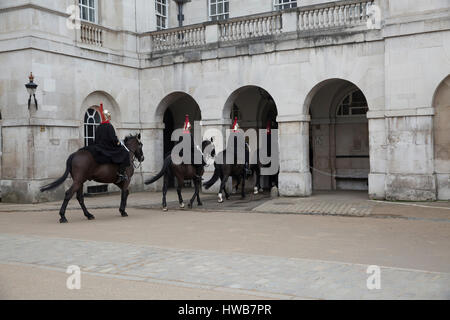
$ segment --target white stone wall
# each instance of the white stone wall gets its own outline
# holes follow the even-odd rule
[[[81,43],[77,31],[67,29],[65,9],[72,1],[5,1],[0,2],[0,107],[2,111],[2,140],[1,174],[2,197],[9,192],[11,201],[39,201],[61,196],[63,187],[48,196],[36,193],[40,185],[59,176],[68,155],[82,145],[82,121],[86,108],[99,99],[105,99],[114,111],[117,130],[122,137],[131,132],[142,131],[146,159],[134,185],[139,188],[143,179],[159,171],[162,165],[163,99],[175,92],[183,92],[191,96],[199,106],[205,127],[227,128],[232,102],[244,106],[243,112],[248,120],[260,106],[259,97],[242,96],[237,100],[230,99],[239,89],[249,86],[261,87],[271,95],[277,105],[280,134],[279,138],[281,155],[280,190],[282,195],[308,196],[312,192],[309,168],[309,110],[312,99],[329,79],[339,79],[351,82],[365,94],[369,108],[368,117],[370,160],[369,197],[399,200],[429,200],[448,197],[448,179],[445,172],[437,172],[433,137],[435,112],[433,98],[439,85],[450,73],[450,24],[448,17],[448,1],[434,0],[425,5],[411,5],[410,1],[377,1],[385,10],[382,30],[327,34],[289,34],[281,37],[275,42],[268,38],[218,46],[214,44],[193,50],[157,54],[144,51],[138,45],[136,32],[152,31],[154,27],[154,4],[138,0],[111,1],[99,0],[99,23],[105,28],[103,48]],[[259,6],[253,1],[230,1],[231,17],[270,10],[273,1],[265,1]],[[205,22],[207,14],[207,0],[194,0],[185,6],[185,24]],[[40,109],[28,111],[25,84],[31,70],[39,87],[36,96]],[[177,25],[176,8],[171,0],[170,20]],[[12,6],[32,4],[21,9],[3,10]],[[304,1],[305,6],[319,1]]]

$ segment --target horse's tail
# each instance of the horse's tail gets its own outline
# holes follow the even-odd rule
[[[206,188],[204,189],[209,189],[219,178],[219,165],[218,167],[215,163],[215,169],[213,175],[210,180],[204,183],[203,186]]]
[[[145,181],[144,183],[147,185],[153,183],[162,177],[166,172],[169,167],[171,160],[170,156],[168,156],[164,161],[163,167],[162,168],[160,172],[155,176],[150,179]]]
[[[40,188],[41,193],[42,192],[50,190],[55,188],[62,184],[67,178],[71,170],[72,161],[75,155],[75,153],[74,153],[70,155],[66,162],[66,169],[64,173],[60,178],[53,182]]]

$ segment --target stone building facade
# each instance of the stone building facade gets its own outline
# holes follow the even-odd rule
[[[394,200],[449,200],[450,194],[450,1],[366,0],[325,1],[321,0],[215,0],[174,1],[170,0],[0,0],[0,169],[2,202],[34,202],[63,198],[64,185],[52,193],[39,193],[38,188],[61,175],[68,155],[89,142],[98,120],[92,107],[102,104],[113,113],[113,123],[121,137],[139,131],[143,137],[145,161],[133,178],[133,189],[144,190],[143,180],[157,173],[162,165],[164,151],[170,150],[170,131],[181,126],[185,114],[198,121],[204,134],[211,128],[224,132],[231,126],[231,118],[237,115],[242,128],[265,128],[268,122],[277,129],[280,154],[279,192],[285,196],[310,196],[314,190],[354,189],[367,191],[370,198]],[[24,86],[31,71],[36,78],[38,109],[33,102],[28,110],[28,95]],[[87,182],[85,189],[97,186],[95,182]]]

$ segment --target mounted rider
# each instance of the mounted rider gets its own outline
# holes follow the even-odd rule
[[[118,164],[119,166],[117,175],[118,177],[116,184],[127,181],[128,177],[125,172],[126,168],[130,166],[130,157],[129,152],[119,139],[117,138],[114,127],[110,122],[111,118],[111,113],[107,110],[103,110],[103,104],[100,104],[100,115],[102,120],[101,124],[97,128],[95,134],[95,142],[93,146],[97,154],[101,154],[102,158],[106,157],[110,163]],[[100,162],[103,162],[100,158]]]
[[[203,162],[202,152],[201,147],[200,147],[195,143],[193,135],[191,132],[192,127],[189,121],[189,115],[186,114],[185,119],[185,121],[183,131],[183,137],[180,137],[179,143],[180,142],[184,139],[188,139],[190,142],[191,156],[190,163],[194,166],[196,173],[196,178],[201,180],[203,178],[201,177],[204,163]],[[202,159],[200,163],[195,163],[195,158],[200,159]],[[182,156],[182,153],[179,155]],[[197,154],[197,157],[194,156]]]
[[[239,128],[238,121],[237,117],[235,117],[232,127],[232,131],[228,139],[227,146],[226,145],[227,152],[233,152],[233,164],[240,164],[244,163],[244,169],[247,174],[251,173],[250,172],[249,165],[249,151],[248,144],[244,141],[244,148],[245,152],[243,155],[238,153],[238,141],[243,138],[243,131]],[[231,149],[231,145],[233,145],[233,149]],[[233,144],[231,139],[235,142]]]

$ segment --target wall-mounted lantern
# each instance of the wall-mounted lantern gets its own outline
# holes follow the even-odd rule
[[[174,0],[175,3],[176,1],[178,8],[178,16],[177,16],[179,24],[179,27],[182,27],[183,25],[184,18],[183,11],[183,5],[192,0]]]
[[[38,108],[38,104],[35,95],[36,90],[38,86],[38,85],[33,82],[34,78],[32,73],[30,73],[29,79],[29,83],[25,84],[25,86],[29,94],[28,105],[28,109],[30,109],[31,97],[32,95],[34,98],[35,103],[36,107],[36,111]]]

